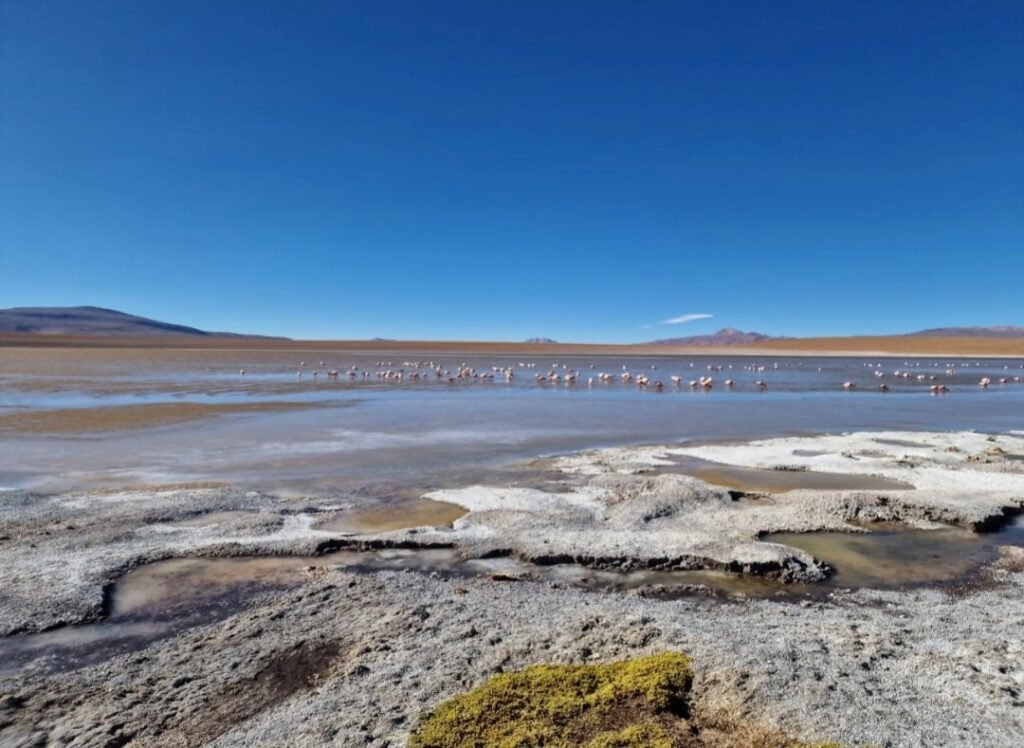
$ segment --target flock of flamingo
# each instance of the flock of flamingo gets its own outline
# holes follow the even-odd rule
[[[452,369],[433,361],[406,361],[396,368],[392,362],[378,361],[373,371],[353,365],[343,372],[328,368],[324,373],[325,379],[358,382],[378,381],[392,383],[430,381],[452,384],[475,381],[491,382],[501,379],[509,383],[514,381],[518,370],[536,370],[537,363],[520,361],[514,366],[492,366],[488,369],[479,369],[464,362]],[[638,389],[665,390],[665,382],[643,371],[632,372],[623,364],[621,373],[598,371],[587,375],[585,380],[587,388],[618,383],[635,385]],[[553,363],[550,370],[532,373],[533,381],[539,385],[558,384],[571,386],[584,379],[580,372],[566,364]],[[914,374],[905,368],[891,371],[891,377],[900,380],[911,380],[927,384],[932,394],[947,394],[951,389],[934,374]],[[674,374],[668,377],[669,386],[677,389],[710,390],[718,384],[712,375],[704,375],[694,378]],[[976,386],[986,389],[994,384],[1023,383],[1024,376],[1008,374],[997,378],[981,377]],[[308,373],[316,381],[321,375],[320,369],[311,369],[302,361],[296,374],[296,379],[301,379]],[[954,377],[960,369],[970,368],[970,363],[959,362],[945,364],[945,376]],[[866,363],[877,380],[889,376],[881,364]],[[757,364],[742,365],[743,370],[756,374],[768,371],[769,367]],[[733,370],[733,365],[710,364],[705,368],[712,373]],[[737,381],[730,377],[720,382],[727,391],[737,387]],[[859,388],[856,382],[848,380],[842,383],[841,390],[852,391]],[[760,378],[753,381],[753,387],[759,391],[767,390],[768,384]],[[876,388],[881,392],[889,392],[893,388],[883,380]],[[905,367],[921,367],[921,362],[904,362]],[[781,366],[774,362],[769,369],[778,370]],[[596,370],[596,364],[589,364],[589,370]],[[658,365],[650,365],[649,370],[656,371]],[[694,363],[689,363],[688,369],[696,368]],[[240,369],[240,375],[246,375],[246,369]],[[937,368],[940,364],[932,363],[931,368]],[[318,366],[325,367],[324,361],[320,361]],[[975,367],[981,366],[981,362],[974,362]]]

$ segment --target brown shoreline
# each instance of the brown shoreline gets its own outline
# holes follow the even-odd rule
[[[749,345],[711,346],[683,346],[639,344],[569,343],[521,343],[474,341],[325,340],[291,340],[260,338],[214,337],[149,337],[46,335],[3,332],[0,336],[0,348],[156,349],[258,351],[328,351],[397,353],[401,354],[446,352],[473,354],[535,355],[587,355],[630,356],[716,355],[793,357],[806,356],[923,356],[972,357],[1024,357],[1024,339],[897,336],[871,336],[780,339]]]
[[[224,415],[304,410],[322,406],[323,403],[305,402],[269,401],[248,403],[198,403],[190,402],[152,403],[96,407],[22,411],[0,415],[0,435],[39,434],[73,434],[148,428],[188,422]]]

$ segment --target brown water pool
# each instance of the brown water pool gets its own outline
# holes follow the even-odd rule
[[[351,532],[364,534],[377,533],[427,526],[437,527],[450,525],[456,520],[468,513],[465,508],[451,503],[426,499],[416,499],[342,513],[317,525],[317,529],[339,532]]]
[[[676,459],[676,466],[658,468],[664,472],[677,472],[695,477],[708,483],[750,493],[783,493],[795,490],[856,490],[875,491],[912,490],[915,486],[901,481],[868,474],[822,472],[806,470],[766,469],[743,467],[686,457]]]

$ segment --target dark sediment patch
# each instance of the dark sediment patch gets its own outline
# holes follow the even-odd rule
[[[338,641],[300,642],[290,650],[275,653],[251,680],[233,684],[212,697],[208,706],[186,717],[157,741],[162,745],[205,745],[229,730],[235,725],[280,703],[300,692],[314,687],[326,679],[342,657],[343,645]]]
[[[563,554],[553,554],[548,556],[534,556],[524,560],[530,563],[542,567],[561,565],[573,565],[598,570],[628,574],[639,571],[660,572],[667,574],[675,572],[716,571],[767,579],[785,583],[808,583],[824,580],[830,571],[827,564],[807,564],[796,558],[791,558],[778,562],[724,562],[701,556],[683,556],[639,559],[626,557],[599,557]]]
[[[983,520],[970,524],[970,529],[976,532],[983,533],[1004,532],[1006,537],[1010,537],[1024,542],[1024,529],[1015,520],[1024,514],[1024,506],[1016,506],[1014,507],[1004,507],[1001,513],[991,515]]]

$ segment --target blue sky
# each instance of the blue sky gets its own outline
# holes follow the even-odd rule
[[[95,304],[200,327],[310,337],[516,340],[539,335],[569,341],[634,341],[706,332],[725,326],[791,335],[882,333],[953,324],[1024,324],[1024,2],[478,2],[304,2],[3,0],[0,11],[0,306]],[[675,324],[662,322],[688,315],[713,315]]]

